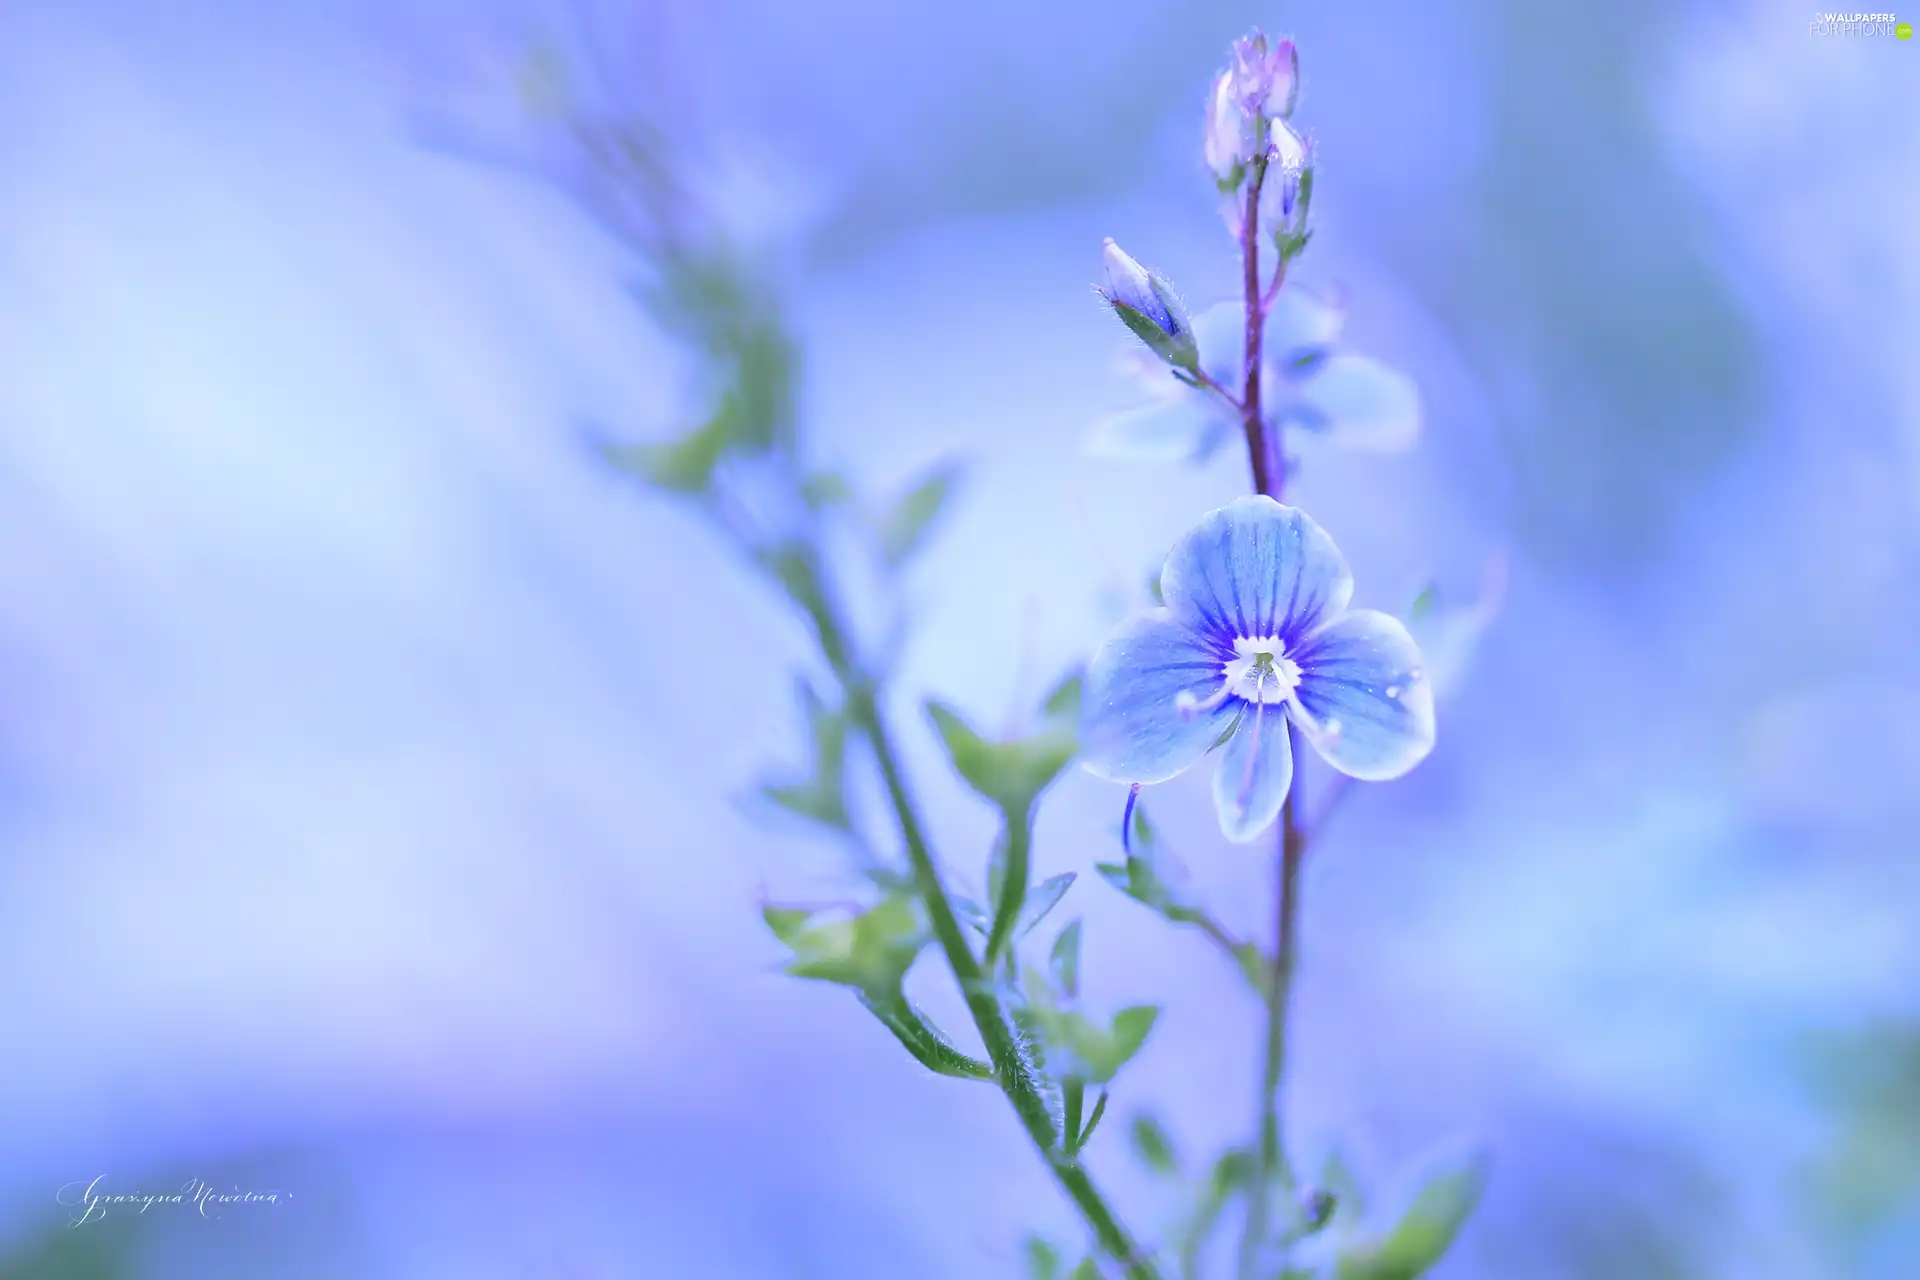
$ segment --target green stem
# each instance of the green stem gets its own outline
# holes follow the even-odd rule
[[[1030,877],[1031,815],[1008,810],[1005,816],[1006,845],[998,897],[984,954],[984,968],[991,973],[1005,948],[1012,942],[1015,926],[1028,891]]]
[[[1005,1015],[970,948],[939,877],[872,692],[861,685],[851,695],[851,717],[869,738],[935,934],[957,979],[1004,1093],[1063,1190],[1073,1201],[1102,1247],[1122,1268],[1127,1280],[1160,1280],[1158,1271],[1141,1252],[1080,1163],[1066,1154],[1045,1103],[1023,1061]]]
[[[1127,1280],[1161,1280],[1160,1273],[1127,1231],[1092,1180],[1066,1147],[1077,1136],[1062,1138],[1015,1039],[1010,1022],[979,960],[975,957],[939,875],[880,710],[874,686],[859,669],[812,555],[807,555],[803,591],[795,593],[814,623],[823,652],[844,688],[847,717],[870,744],[901,833],[916,884],[937,941],[957,981],[995,1073],[994,1078],[1062,1189],[1072,1200],[1102,1249],[1120,1265]]]

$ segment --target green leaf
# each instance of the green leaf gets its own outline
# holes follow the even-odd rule
[[[1428,584],[1416,595],[1409,608],[1407,616],[1409,621],[1416,622],[1423,620],[1433,612],[1438,602],[1438,590],[1436,585]]]
[[[1042,712],[1046,717],[1069,724],[1077,724],[1082,711],[1084,688],[1084,675],[1076,670],[1064,678],[1049,691],[1042,702]]]
[[[1179,1161],[1169,1136],[1158,1120],[1151,1115],[1143,1112],[1135,1116],[1131,1126],[1130,1135],[1134,1152],[1141,1162],[1154,1172],[1171,1177],[1177,1177],[1179,1173]]]
[[[943,463],[907,491],[879,521],[878,531],[883,559],[888,566],[896,568],[906,563],[922,547],[936,520],[955,490],[962,471],[957,463]]]
[[[977,792],[1009,814],[1025,815],[1043,790],[1060,774],[1078,750],[1075,734],[1055,727],[1026,737],[993,743],[979,736],[951,707],[937,701],[928,703],[927,710],[957,772]]]
[[[1445,1253],[1476,1206],[1484,1188],[1486,1173],[1485,1157],[1476,1156],[1459,1167],[1444,1170],[1430,1177],[1420,1188],[1406,1212],[1384,1236],[1351,1245],[1340,1253],[1336,1274],[1339,1280],[1414,1280],[1432,1267]]]
[[[1090,1255],[1082,1260],[1069,1275],[1068,1280],[1102,1280],[1098,1265],[1094,1257]]]
[[[957,1050],[948,1038],[903,996],[880,997],[863,991],[859,997],[863,1005],[888,1027],[915,1058],[931,1070],[941,1075],[963,1079],[993,1079],[994,1072],[990,1064],[973,1058]]]
[[[1024,1249],[1029,1280],[1059,1280],[1059,1272],[1062,1260],[1058,1250],[1049,1242],[1037,1235],[1030,1234],[1026,1237]]]
[[[786,970],[791,975],[853,987],[883,1001],[897,994],[905,975],[929,940],[916,900],[908,894],[895,894],[850,917],[816,925],[812,920],[821,913],[768,906],[762,912],[772,932],[794,952]]]
[[[1058,1007],[1046,985],[1029,970],[1023,1007],[1057,1077],[1076,1077],[1091,1084],[1107,1084],[1140,1049],[1152,1027],[1158,1011],[1154,1006],[1137,1006],[1119,1011],[1110,1026],[1102,1026],[1079,1012]]]
[[[710,488],[716,468],[732,442],[729,425],[723,413],[719,414],[707,423],[670,442],[620,444],[596,441],[597,450],[606,462],[660,489],[683,495],[701,495]]]
[[[848,831],[852,825],[846,802],[845,764],[849,725],[843,713],[829,709],[811,685],[802,679],[797,684],[797,694],[807,725],[812,751],[812,764],[806,776],[796,782],[762,784],[761,793],[772,802],[797,815],[836,830]]]
[[[1076,919],[1063,928],[1056,937],[1050,951],[1049,968],[1054,981],[1064,995],[1071,999],[1078,996],[1082,927],[1081,921]]]
[[[1117,1058],[1112,1062],[1115,1071],[1139,1051],[1157,1020],[1159,1010],[1157,1006],[1141,1005],[1124,1008],[1114,1016],[1111,1033]]]
[[[1015,931],[1015,937],[1023,937],[1037,927],[1062,899],[1077,877],[1076,873],[1066,872],[1048,878],[1028,892]]]
[[[1264,999],[1269,988],[1271,970],[1267,958],[1253,942],[1241,942],[1233,947],[1233,955],[1242,973],[1257,993]]]
[[[1103,1090],[1095,1103],[1093,1110],[1076,1140],[1074,1149],[1076,1153],[1084,1149],[1091,1139],[1106,1111],[1109,1099],[1109,1093]]]
[[[855,495],[850,483],[846,478],[836,473],[827,472],[810,476],[801,482],[800,491],[802,499],[812,510],[819,511],[850,503]]]

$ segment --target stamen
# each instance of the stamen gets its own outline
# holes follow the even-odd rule
[[[1256,700],[1251,742],[1248,754],[1246,768],[1238,798],[1239,805],[1243,809],[1249,805],[1254,781],[1264,715],[1265,701]],[[1256,684],[1256,696],[1259,690]]]
[[[1231,695],[1230,685],[1224,682],[1214,694],[1204,700],[1198,699],[1188,690],[1183,690],[1178,693],[1174,701],[1176,713],[1183,720],[1191,720],[1201,714],[1209,712],[1221,706]]]
[[[1123,815],[1122,828],[1122,836],[1123,850],[1130,861],[1132,857],[1131,846],[1131,835],[1135,810],[1141,787],[1141,783],[1133,783],[1130,787]]]

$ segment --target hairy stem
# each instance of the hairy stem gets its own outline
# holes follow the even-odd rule
[[[1297,812],[1297,787],[1291,788],[1283,807],[1277,853],[1276,946],[1270,962],[1254,1174],[1238,1258],[1240,1280],[1255,1280],[1261,1249],[1269,1230],[1270,1189],[1276,1175],[1290,1177],[1282,1124],[1288,1017],[1300,910],[1299,874],[1305,843]],[[1250,177],[1241,237],[1246,315],[1243,422],[1255,490],[1284,501],[1285,457],[1276,433],[1268,431],[1261,407],[1261,376],[1265,314],[1284,283],[1287,263],[1283,254],[1276,262],[1271,282],[1263,289],[1259,271],[1259,197],[1266,174],[1266,162],[1257,160]],[[1289,750],[1297,748],[1297,736],[1289,723]]]
[[[803,602],[814,623],[824,653],[845,689],[847,717],[871,746],[907,852],[913,875],[936,939],[959,986],[994,1071],[994,1077],[1035,1146],[1105,1252],[1117,1262],[1127,1280],[1161,1280],[1160,1275],[1067,1146],[1074,1138],[1060,1134],[1016,1041],[1009,1017],[968,941],[939,874],[883,717],[874,685],[858,668],[838,615],[827,598],[822,577],[811,575],[815,590]]]

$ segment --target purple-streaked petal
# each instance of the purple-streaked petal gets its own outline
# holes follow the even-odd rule
[[[1222,831],[1230,841],[1245,843],[1256,838],[1276,821],[1291,784],[1293,767],[1286,712],[1281,704],[1243,704],[1238,728],[1226,744],[1213,781],[1213,794]]]
[[[1162,571],[1161,587],[1164,604],[1178,616],[1216,639],[1281,637],[1291,644],[1346,607],[1353,588],[1347,564],[1331,538],[1306,514],[1263,495],[1249,495],[1211,513],[1174,546]]]
[[[1304,736],[1333,767],[1359,780],[1380,781],[1399,777],[1420,762],[1432,748],[1435,736],[1432,690],[1417,647],[1400,620],[1373,610],[1357,610],[1341,615],[1312,636],[1292,655],[1302,674],[1289,708]]]
[[[1165,609],[1154,609],[1126,620],[1107,636],[1091,659],[1086,676],[1082,733],[1082,762],[1091,772],[1114,781],[1159,783],[1179,774],[1198,760],[1231,722],[1233,703],[1184,717],[1175,703],[1183,692],[1202,702],[1220,689],[1223,661],[1202,636]]]
[[[1403,451],[1414,445],[1420,433],[1421,409],[1417,388],[1410,378],[1370,357],[1334,353],[1318,363],[1299,386],[1294,410],[1308,428],[1325,435],[1338,445],[1358,451],[1384,453]]]
[[[1217,440],[1219,425],[1201,393],[1183,387],[1173,394],[1105,418],[1094,426],[1086,439],[1086,451],[1094,456],[1135,461],[1184,462],[1203,456]]]

